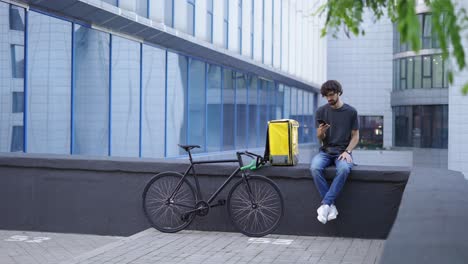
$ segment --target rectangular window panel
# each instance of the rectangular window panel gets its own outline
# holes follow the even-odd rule
[[[205,150],[205,127],[206,123],[205,110],[206,103],[205,80],[205,63],[192,59],[190,60],[189,75],[189,81],[188,104],[189,109],[188,132],[188,144],[200,145],[201,149],[194,149],[193,152],[201,152]]]
[[[141,16],[143,17],[147,17],[148,15],[148,0],[136,0],[136,13]]]
[[[140,88],[140,43],[119,37],[113,35],[112,40],[112,62],[111,115],[111,156],[139,157],[139,130]]]
[[[165,0],[164,5],[164,23],[168,26],[173,27],[173,3],[174,0]]]
[[[233,71],[229,69],[224,69],[223,92],[223,150],[230,150],[234,149],[235,133],[235,100],[235,85],[234,81],[235,76]]]
[[[424,19],[423,32],[422,30],[423,36],[423,41],[422,46],[427,49],[432,48],[432,24],[432,17],[430,14],[426,14],[424,15]]]
[[[421,88],[422,76],[422,70],[421,57],[419,56],[415,57],[414,58],[414,88]]]
[[[13,30],[24,31],[24,27],[25,23],[24,24],[25,18],[25,13],[23,8],[14,5],[10,5],[9,8],[9,21],[10,29]]]
[[[407,61],[407,83],[406,85],[407,89],[413,89],[414,87],[413,83],[414,79],[414,59],[412,58],[408,58]]]
[[[10,152],[14,144],[12,141],[12,131],[14,126],[23,126],[23,110],[24,106],[19,102],[20,98],[13,93],[17,92],[22,93],[24,90],[24,80],[12,78],[24,78],[24,32],[20,28],[25,27],[17,24],[20,21],[24,22],[24,9],[0,1],[0,23],[1,27],[0,40],[0,152]],[[16,113],[12,112],[22,110]],[[21,151],[24,149],[21,146]],[[18,45],[11,45],[13,43]]]
[[[147,157],[160,158],[164,157],[165,139],[165,95],[166,52],[161,49],[143,44],[142,71],[142,114],[141,118],[142,128],[141,135],[142,139],[141,150],[142,157]]]
[[[11,139],[12,137],[10,151],[13,152],[22,152],[24,148],[24,127],[22,126],[13,126],[12,129],[12,134]]]
[[[268,82],[265,80],[260,80],[259,83],[258,89],[259,103],[258,107],[259,115],[259,138],[260,142],[265,142],[267,128],[269,117],[269,98],[268,89],[269,91]]]
[[[12,77],[15,78],[24,78],[24,46],[22,45],[11,45],[11,56],[12,68],[11,66],[12,72]]]
[[[236,73],[236,125],[236,149],[243,149],[247,148],[247,132],[248,122],[247,124],[248,119],[247,114],[248,108],[247,99],[251,100],[247,96],[247,89],[246,85],[247,79],[247,75],[240,73]]]
[[[433,87],[436,88],[442,88],[443,86],[443,74],[444,76],[443,68],[443,64],[442,55],[433,55],[432,58],[432,70],[433,76],[432,74],[433,80]]]
[[[74,129],[73,154],[92,155],[99,155],[104,156],[108,155],[109,145],[109,42],[110,38],[109,34],[82,26],[76,25],[74,31],[75,59],[75,83],[73,113],[74,115]]]
[[[170,52],[168,52],[167,57],[167,115],[166,120],[167,124],[166,145],[166,156],[171,157],[187,153],[178,147],[178,144],[187,144],[187,111],[186,107],[187,93],[187,68],[188,66],[187,57]]]
[[[118,0],[101,0],[104,2],[108,3],[112,5],[117,6]]]
[[[28,17],[28,42],[29,48],[28,75],[28,124],[27,128],[28,146],[28,152],[39,153],[70,154],[71,134],[71,60],[72,25],[70,22],[58,19],[53,17],[30,11]]]
[[[24,92],[13,92],[12,95],[12,112],[15,113],[23,113],[24,111]]]
[[[221,67],[213,65],[208,65],[207,88],[207,120],[206,118],[207,126],[207,140],[206,144],[207,146],[207,152],[215,151],[219,151],[221,149],[222,113],[222,107],[221,86],[222,82],[221,77]]]
[[[431,88],[432,86],[432,75],[431,70],[432,72],[431,65],[431,56],[423,56],[423,73],[422,88]]]
[[[213,42],[213,27],[212,29],[213,23],[213,14],[211,13],[207,13],[206,24],[206,29],[208,41],[211,43]]]
[[[249,125],[248,134],[248,141],[247,143],[249,148],[259,146],[262,144],[258,138],[259,130],[258,119],[259,115],[258,110],[258,90],[257,86],[258,82],[258,78],[256,76],[252,76],[249,80],[248,95],[248,118],[249,122],[248,127]]]
[[[189,0],[187,4],[187,33],[193,36],[195,32],[195,4],[191,1]]]
[[[359,131],[360,133],[359,148],[368,149],[383,149],[383,116],[359,116],[359,122],[360,126]]]

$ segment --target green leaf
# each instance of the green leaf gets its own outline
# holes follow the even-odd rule
[[[462,89],[462,93],[463,95],[467,95],[468,93],[468,83],[465,83],[465,84]]]

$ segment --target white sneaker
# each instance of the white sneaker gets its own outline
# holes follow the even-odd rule
[[[322,224],[326,224],[328,217],[329,212],[330,210],[330,206],[326,204],[322,204],[317,210],[318,215],[317,218]]]
[[[333,203],[330,207],[329,213],[328,214],[327,221],[330,221],[336,219],[338,214],[338,211],[335,205]]]

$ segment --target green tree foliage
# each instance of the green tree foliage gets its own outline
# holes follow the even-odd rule
[[[421,29],[415,10],[416,4],[415,0],[328,0],[325,4],[320,7],[317,13],[326,14],[325,26],[322,30],[322,37],[328,33],[336,36],[337,32],[343,29],[348,36],[350,32],[355,35],[365,34],[365,31],[360,27],[363,20],[363,16],[364,10],[368,9],[373,12],[376,22],[386,14],[397,27],[400,34],[402,43],[409,43],[414,51],[419,51],[421,47]],[[443,59],[446,60],[452,56],[455,60],[460,71],[466,68],[465,54],[462,43],[462,32],[468,28],[468,17],[465,9],[457,7],[453,0],[425,0],[426,5],[431,9],[432,15],[432,27],[439,41]],[[453,83],[453,71],[449,69],[448,74],[449,83]],[[468,82],[462,88],[463,95],[468,93]]]

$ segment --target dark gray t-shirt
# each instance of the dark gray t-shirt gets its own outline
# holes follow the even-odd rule
[[[317,121],[319,119],[326,121],[330,126],[326,132],[326,136],[323,141],[323,146],[320,148],[322,149],[329,146],[338,147],[344,151],[349,144],[351,137],[351,131],[359,129],[358,114],[355,108],[347,104],[343,104],[343,106],[338,109],[332,108],[329,104],[325,104],[317,109],[316,114],[316,127],[320,126]]]

